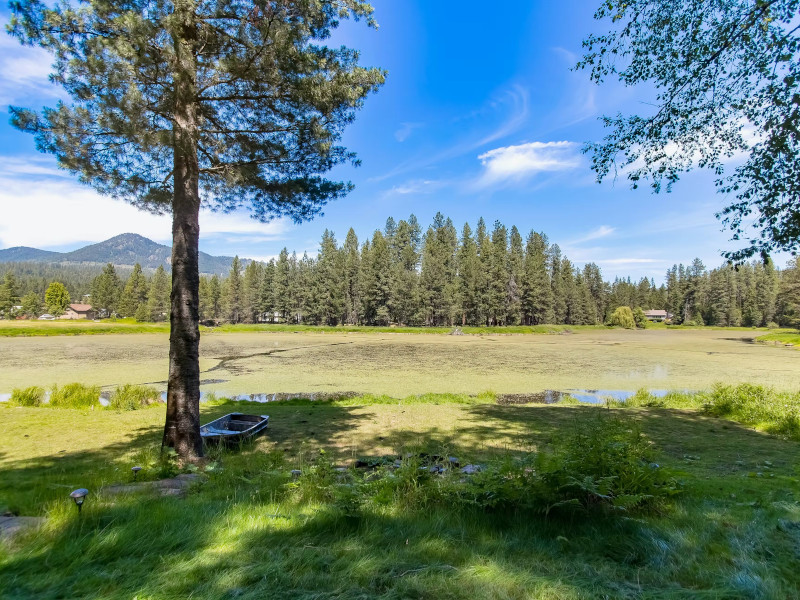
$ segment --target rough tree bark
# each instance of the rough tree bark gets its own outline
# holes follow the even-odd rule
[[[166,419],[162,446],[173,447],[183,459],[190,460],[201,457],[203,450],[199,427],[199,267],[198,263],[199,243],[199,198],[198,127],[196,105],[196,67],[194,49],[196,34],[194,4],[192,0],[175,3],[175,15],[179,20],[179,32],[173,37],[176,55],[174,134],[174,194],[172,210],[173,215],[172,280],[171,292],[169,370]]]

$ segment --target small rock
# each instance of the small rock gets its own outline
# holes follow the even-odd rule
[[[45,517],[31,517],[9,516],[4,516],[0,518],[0,538],[10,538],[14,536],[18,533],[26,529],[39,526],[44,523]]]
[[[460,472],[465,474],[470,475],[477,473],[484,469],[479,465],[469,464],[462,468]]]
[[[448,461],[453,467],[457,467],[459,466],[459,462],[458,458],[454,457],[450,456],[452,457],[448,457]]]
[[[175,477],[160,480],[108,486],[102,490],[109,495],[114,495],[143,492],[152,492],[162,497],[171,496],[177,496],[184,497],[191,486],[206,479],[203,475],[195,473],[182,474]]]

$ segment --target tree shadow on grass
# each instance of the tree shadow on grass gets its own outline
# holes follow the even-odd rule
[[[265,436],[222,459],[222,471],[183,500],[131,496],[90,498],[80,519],[65,496],[70,490],[58,490],[60,505],[43,531],[25,538],[0,561],[0,598],[124,597],[199,598],[515,598],[531,597],[598,598],[684,597],[705,590],[709,597],[739,597],[727,585],[729,572],[715,563],[701,572],[683,566],[687,555],[704,555],[713,544],[731,545],[725,531],[728,514],[711,505],[705,526],[722,532],[709,539],[665,533],[654,519],[584,519],[573,521],[546,520],[539,514],[490,514],[454,507],[372,508],[353,518],[334,513],[332,507],[297,503],[286,497],[288,473],[272,481],[262,450],[302,445],[304,440],[319,446],[341,447],[345,433],[375,415],[362,407],[319,406],[258,406],[276,416]],[[450,445],[466,453],[502,450],[519,437],[541,445],[558,432],[599,411],[588,407],[512,407],[478,405],[465,407],[457,427],[448,431],[431,427],[420,430],[382,431],[364,442],[402,447],[424,442]],[[726,462],[711,458],[712,447],[729,454],[739,447],[781,450],[789,460],[797,456],[796,446],[721,420],[684,410],[610,410],[616,416],[638,420],[645,432],[677,460],[687,445],[711,435],[708,450],[699,456],[713,468]],[[22,483],[70,458],[76,465],[67,475],[78,476],[139,446],[159,442],[160,426],[136,430],[130,439],[103,447],[16,464],[15,478]],[[251,412],[240,405],[223,405],[203,409],[204,421],[236,410]],[[236,463],[250,466],[252,472],[237,472]],[[708,428],[729,426],[717,436]],[[117,472],[128,474],[127,463]],[[697,523],[685,526],[694,533]]]
[[[124,498],[87,507],[82,517],[65,515],[37,538],[23,540],[23,551],[10,555],[0,566],[0,595],[5,598],[119,597],[204,598],[440,598],[556,597],[561,598],[636,597],[636,581],[654,546],[637,523],[614,520],[574,523],[530,519],[527,515],[490,514],[441,508],[409,511],[372,511],[357,517],[345,517],[314,506],[277,506],[245,500],[234,502],[206,497],[202,488],[186,500]],[[645,581],[659,574],[644,572]],[[585,541],[595,540],[588,552]]]
[[[493,434],[503,440],[509,441],[516,437],[527,439],[534,445],[548,442],[559,433],[567,432],[581,422],[601,416],[631,420],[639,425],[643,434],[655,443],[658,449],[675,462],[721,473],[749,468],[766,460],[776,465],[789,467],[800,462],[800,445],[722,418],[705,415],[696,410],[659,408],[626,408],[612,409],[588,406],[567,407],[534,405],[518,406],[477,405],[467,409],[468,416],[460,428],[465,435],[474,435],[486,439]],[[745,463],[737,466],[737,461]]]
[[[100,446],[93,446],[91,437],[84,431],[76,431],[73,438],[63,442],[66,448],[85,445],[83,449],[58,451],[48,455],[16,460],[5,460],[0,467],[0,504],[15,514],[28,515],[40,515],[49,503],[66,498],[73,489],[84,487],[93,492],[106,485],[132,481],[131,467],[141,460],[155,460],[159,453],[163,426],[160,422],[152,425],[138,427],[121,433],[118,441]],[[326,406],[314,421],[311,429],[295,428],[292,413],[297,411],[296,407],[282,407],[280,418],[271,420],[270,425],[260,438],[239,448],[226,449],[226,452],[253,453],[272,449],[273,444],[288,444],[292,451],[287,453],[293,457],[304,441],[315,447],[333,444],[341,433],[356,428],[359,421],[370,415],[357,414],[353,407],[340,407]],[[267,414],[271,411],[261,403],[230,403],[201,407],[201,422],[205,423],[231,412]],[[155,467],[143,464],[144,469],[138,475],[137,480],[156,479]],[[207,449],[212,456],[216,456],[215,450]]]

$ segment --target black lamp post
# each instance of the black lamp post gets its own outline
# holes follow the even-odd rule
[[[138,473],[138,472],[142,470],[142,467],[138,466],[134,466],[131,470],[132,470],[133,474],[134,481],[136,481]]]
[[[81,488],[73,491],[70,495],[77,507],[80,515],[82,506],[89,492],[86,488]]]

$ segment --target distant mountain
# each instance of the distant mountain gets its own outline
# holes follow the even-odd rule
[[[22,246],[0,250],[0,262],[19,262],[23,261],[40,262],[50,262],[57,259],[61,254],[57,252],[48,251]]]
[[[137,234],[125,233],[99,243],[94,244],[66,253],[55,252],[25,247],[17,247],[0,250],[0,263],[25,261],[30,262],[92,264],[102,264],[111,263],[118,266],[131,266],[139,262],[144,269],[155,269],[162,264],[166,270],[171,270],[171,248]],[[199,252],[199,272],[206,274],[227,274],[230,269],[233,257],[213,256],[203,252]],[[251,261],[242,260],[243,265]]]

